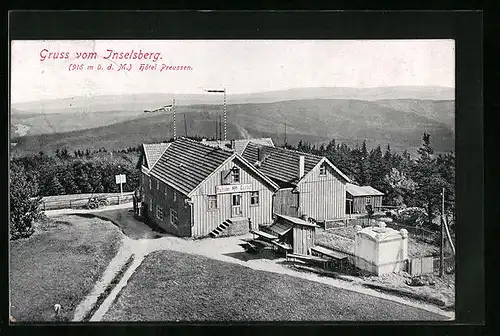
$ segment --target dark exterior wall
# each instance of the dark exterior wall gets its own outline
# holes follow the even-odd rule
[[[292,192],[293,188],[289,188],[283,189],[278,190],[274,196],[273,203],[273,213],[275,213],[294,217],[298,217],[299,194]]]
[[[168,233],[183,237],[191,237],[191,207],[186,201],[187,197],[174,189],[153,177],[147,177],[152,180],[152,189],[149,188],[149,182],[145,183],[145,197],[144,201],[146,204],[147,218],[151,223],[160,227]],[[178,222],[177,226],[171,224],[170,209],[177,211]],[[160,207],[163,211],[163,219],[159,219],[157,216],[157,207]],[[174,202],[174,192],[176,192],[176,199]]]
[[[315,229],[312,227],[299,225],[295,225],[292,230],[293,230],[293,253],[306,255],[309,254],[309,249],[313,247],[315,243]]]
[[[369,199],[374,211],[378,207],[382,206],[382,200],[383,196],[353,196],[347,192],[347,198],[352,199],[353,199],[353,203],[352,208],[353,209],[352,213],[357,214],[366,213],[366,205]],[[348,205],[350,202],[345,201]]]

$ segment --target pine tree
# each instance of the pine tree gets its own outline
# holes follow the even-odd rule
[[[385,167],[383,159],[382,152],[380,146],[375,147],[377,148],[371,150],[368,159],[368,167],[367,171],[368,179],[368,184],[375,188],[383,191],[387,191],[383,180],[385,175]]]
[[[66,166],[60,176],[60,181],[64,188],[67,194],[76,194],[81,193],[80,189],[78,187],[75,182],[74,177],[72,174],[72,171],[69,166]]]
[[[48,196],[62,195],[66,193],[64,188],[60,182],[56,174],[54,174],[48,181],[45,188],[45,195]]]
[[[422,146],[418,150],[418,154],[419,156],[413,166],[413,180],[417,183],[416,194],[416,202],[427,211],[427,218],[426,225],[431,226],[434,218],[439,208],[441,189],[445,184],[444,179],[440,176],[434,155],[434,151],[430,144],[430,134],[424,133]]]
[[[10,239],[13,240],[20,238],[29,237],[34,231],[33,223],[39,218],[40,214],[39,205],[42,198],[32,198],[36,196],[36,186],[26,178],[25,170],[21,165],[11,162],[10,167],[10,179],[9,183],[10,205]]]

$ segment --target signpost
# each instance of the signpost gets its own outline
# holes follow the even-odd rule
[[[120,198],[121,198],[123,198],[123,183],[126,183],[126,175],[124,174],[118,174],[120,175],[115,175],[115,178],[116,184],[120,184]],[[120,204],[120,199],[118,203]]]

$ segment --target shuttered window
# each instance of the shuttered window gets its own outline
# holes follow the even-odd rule
[[[229,170],[224,170],[222,171],[221,172],[221,184],[225,185],[226,184],[230,184],[230,182],[231,174],[230,176],[231,171]]]

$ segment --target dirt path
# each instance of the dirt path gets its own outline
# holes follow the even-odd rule
[[[98,295],[104,291],[106,287],[130,256],[134,254],[135,260],[122,278],[92,317],[90,321],[100,321],[112,304],[118,294],[127,283],[130,277],[148,254],[159,250],[169,250],[205,256],[214,259],[237,264],[257,270],[289,275],[369,295],[422,309],[445,316],[450,319],[454,319],[454,313],[444,311],[430,304],[418,303],[363,287],[355,282],[351,283],[343,280],[319,276],[313,273],[301,272],[286,267],[279,263],[283,258],[273,260],[260,258],[247,253],[237,244],[242,243],[242,239],[251,237],[251,235],[243,236],[213,239],[189,240],[176,237],[166,237],[155,239],[145,239],[133,240],[127,237],[117,257],[109,265],[102,280],[97,284],[93,291],[77,310],[74,321],[79,321],[92,306]]]

